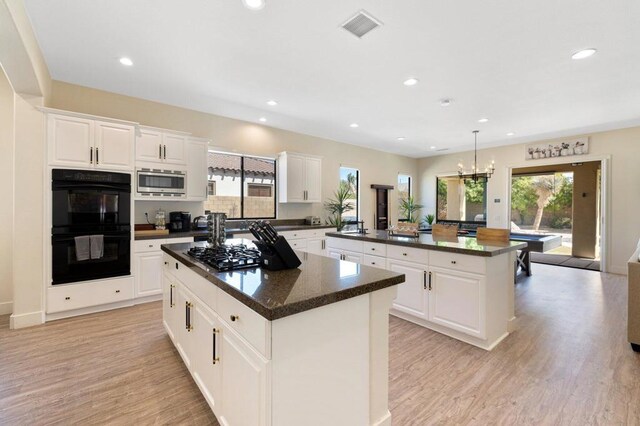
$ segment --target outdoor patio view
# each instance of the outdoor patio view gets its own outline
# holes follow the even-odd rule
[[[511,227],[513,232],[549,233],[562,235],[562,246],[548,252],[555,254],[571,254],[572,240],[573,172],[560,172],[549,174],[518,176],[512,176],[511,209]]]

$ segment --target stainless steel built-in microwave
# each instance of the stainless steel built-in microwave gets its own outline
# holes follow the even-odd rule
[[[186,173],[182,171],[163,170],[155,169],[139,168],[136,172],[136,191],[138,196],[143,197],[186,197]]]

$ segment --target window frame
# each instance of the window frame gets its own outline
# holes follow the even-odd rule
[[[361,199],[360,194],[361,196],[360,185],[360,173],[361,173],[360,169],[346,165],[340,165],[338,173],[339,183],[342,179],[340,175],[343,168],[357,171],[356,172],[356,204],[355,208],[356,218],[356,222],[360,220],[360,203]]]
[[[230,155],[240,157],[240,217],[228,218],[228,220],[252,220],[275,219],[277,218],[278,193],[277,181],[278,179],[277,174],[277,158],[263,157],[255,155],[235,153],[209,149],[208,152],[215,154]],[[273,161],[274,168],[273,183],[273,216],[253,217],[245,217],[244,205],[245,197],[245,170],[244,165],[246,157]]]
[[[397,180],[396,182],[398,190],[398,194],[399,194],[400,184],[399,182],[400,176],[407,177],[408,179],[408,197],[412,197],[412,185],[413,179],[411,174],[399,172],[397,176]],[[408,218],[402,218],[398,217],[398,222],[408,222]],[[401,199],[399,195],[397,200],[399,204]],[[400,212],[398,210],[398,216],[400,216]]]
[[[436,175],[435,193],[436,197],[435,219],[437,223],[448,224],[459,224],[462,230],[468,228],[472,229],[481,226],[486,226],[487,222],[488,200],[488,177],[484,174],[477,175],[482,178],[484,182],[483,200],[485,221],[475,221],[457,220],[442,218],[439,217],[438,204],[438,181],[441,179],[452,178],[454,177],[464,180],[464,176],[461,178],[457,175]]]

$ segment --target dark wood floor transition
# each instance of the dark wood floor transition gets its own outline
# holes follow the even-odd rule
[[[390,404],[394,425],[469,424],[617,424],[640,425],[640,355],[633,353],[626,341],[626,277],[537,264],[533,275],[516,285],[516,306],[518,330],[490,353],[392,317],[390,321]],[[217,423],[161,327],[161,303],[152,303],[129,308],[53,322],[45,325],[16,331],[8,331],[8,316],[0,316],[0,425],[85,424],[183,424],[204,425]]]

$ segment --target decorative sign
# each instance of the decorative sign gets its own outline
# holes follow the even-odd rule
[[[552,143],[533,144],[525,147],[526,151],[525,156],[526,160],[533,160],[580,155],[588,154],[588,149],[589,137],[583,137],[566,140],[562,142]]]

